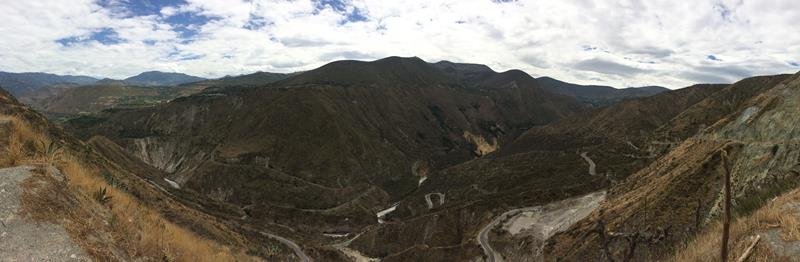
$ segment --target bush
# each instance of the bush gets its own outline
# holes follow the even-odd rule
[[[107,170],[102,170],[100,173],[101,177],[111,186],[115,188],[120,189],[124,191],[127,191],[127,185],[121,180],[114,176]]]
[[[99,203],[103,205],[107,205],[110,201],[112,198],[108,193],[106,188],[104,187],[99,190],[95,191],[93,194],[93,198]]]

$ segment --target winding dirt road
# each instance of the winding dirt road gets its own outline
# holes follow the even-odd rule
[[[429,210],[432,209],[433,209],[434,205],[433,200],[432,202],[431,196],[435,195],[438,196],[439,200],[439,202],[438,200],[440,206],[444,204],[445,200],[445,194],[441,193],[430,193],[425,195],[425,199]]]
[[[290,240],[280,236],[264,232],[258,232],[263,235],[276,240],[282,243],[292,249],[295,254],[299,257],[300,261],[306,262],[310,262],[312,261],[308,255],[303,252],[302,248],[294,242]]]
[[[587,156],[588,152],[584,152],[579,155],[589,164],[589,174],[593,176],[597,175],[596,170],[596,165],[594,161],[590,158]]]
[[[515,209],[506,212],[498,216],[481,229],[476,239],[483,250],[487,262],[500,262],[504,261],[502,255],[491,247],[489,240],[489,232],[498,225],[501,221],[505,221],[509,218],[524,212],[534,212],[536,219],[533,219],[531,224],[526,226],[526,229],[537,230],[543,241],[556,233],[564,230],[588,215],[602,203],[606,195],[606,191],[600,191],[578,197],[553,202],[545,205]]]
[[[276,235],[258,230],[254,230],[263,235],[276,240],[282,243],[291,249],[299,259],[303,262],[310,262],[312,261],[309,256],[305,253],[303,251],[298,244],[286,238]],[[162,187],[157,183],[149,179],[140,178],[156,189],[166,194],[177,201],[181,200],[169,191]]]

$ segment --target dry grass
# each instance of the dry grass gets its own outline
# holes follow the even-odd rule
[[[0,167],[15,166],[23,164],[35,164],[40,163],[52,164],[58,157],[60,151],[53,148],[55,144],[45,135],[41,132],[39,132],[20,119],[14,116],[0,116],[0,120],[4,120],[9,122],[6,126],[1,128],[8,128],[5,131],[9,133],[5,142],[7,143],[4,157],[0,157]]]
[[[99,170],[89,167],[80,158],[65,152],[45,134],[36,130],[20,119],[12,116],[0,116],[0,118],[11,121],[5,127],[9,133],[6,143],[7,153],[0,157],[0,167],[24,165],[45,166],[52,165],[58,168],[66,177],[66,182],[57,181],[41,169],[36,172],[36,178],[26,183],[26,192],[32,192],[24,197],[23,202],[25,215],[38,222],[50,222],[63,224],[74,240],[89,254],[100,260],[118,260],[120,256],[147,260],[176,261],[251,261],[256,259],[240,251],[235,251],[214,241],[206,239],[167,220],[157,211],[140,203],[135,197],[109,184],[100,174]],[[106,189],[105,194],[109,197],[107,203],[99,203],[91,196],[102,189]]]
[[[751,215],[737,219],[731,226],[729,258],[738,258],[752,241],[751,237],[757,234],[773,228],[780,228],[781,238],[785,241],[800,241],[800,214],[795,205],[800,204],[800,189],[795,189],[771,201]],[[720,253],[722,225],[717,223],[691,241],[674,256],[672,261],[720,261]],[[759,244],[748,261],[783,261],[787,258],[778,257],[763,244]]]
[[[172,261],[235,261],[252,260],[243,253],[237,253],[213,241],[201,237],[164,219],[158,212],[142,204],[129,194],[111,186],[101,177],[99,171],[88,168],[80,164],[79,160],[71,157],[58,166],[67,177],[71,187],[87,194],[91,194],[106,188],[106,193],[110,198],[108,204],[112,217],[109,222],[115,243],[133,257],[148,257]]]

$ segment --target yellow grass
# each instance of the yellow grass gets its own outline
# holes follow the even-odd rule
[[[0,158],[0,166],[4,167],[9,166],[14,166],[34,162],[42,162],[46,156],[38,153],[44,152],[40,145],[50,144],[50,140],[40,132],[37,132],[26,123],[15,116],[0,116],[0,120],[5,120],[11,122],[7,125],[9,134],[5,141],[7,145],[4,156]]]
[[[111,186],[100,176],[98,171],[87,168],[81,165],[79,160],[71,157],[57,167],[66,175],[71,186],[87,194],[91,194],[105,188],[111,198],[109,206],[115,219],[112,225],[113,232],[119,245],[128,249],[129,254],[136,257],[143,256],[175,261],[240,261],[247,258],[244,254],[234,254],[229,248],[203,238],[164,219],[159,213],[148,207],[142,205],[132,196]]]
[[[794,209],[787,209],[787,203],[800,203],[800,190],[796,189],[770,202],[749,216],[738,219],[731,225],[729,258],[738,259],[752,241],[752,237],[759,233],[775,228],[781,228],[781,238],[785,241],[800,241],[800,214]],[[678,252],[672,260],[677,261],[720,261],[720,255],[722,224],[718,223],[710,227],[708,231],[699,235]],[[782,261],[786,259],[777,256],[761,241],[748,261]]]
[[[136,198],[125,192],[111,186],[100,175],[100,171],[85,166],[80,158],[61,152],[48,154],[51,140],[44,134],[35,130],[20,119],[12,116],[0,116],[0,119],[10,120],[11,133],[8,139],[7,154],[0,158],[0,165],[6,166],[50,164],[55,166],[66,176],[70,189],[75,193],[89,196],[104,188],[110,200],[104,208],[108,208],[113,216],[109,223],[114,241],[113,246],[124,251],[128,256],[136,258],[148,258],[164,261],[249,261],[255,259],[241,252],[234,252],[230,248],[199,236],[194,233],[166,220],[160,213],[138,202]],[[97,205],[97,203],[80,203],[84,205]],[[94,200],[90,196],[84,199]]]

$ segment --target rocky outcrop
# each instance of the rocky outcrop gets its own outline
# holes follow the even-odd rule
[[[146,163],[168,173],[174,173],[191,169],[201,162],[206,159],[207,152],[192,150],[188,144],[166,138],[152,137],[141,138],[131,139],[129,151]]]
[[[468,131],[464,131],[463,138],[468,142],[474,145],[475,149],[473,151],[475,155],[479,156],[483,156],[487,154],[491,153],[495,151],[499,148],[497,138],[491,138],[491,142],[487,141],[487,139],[481,136],[475,135]]]

